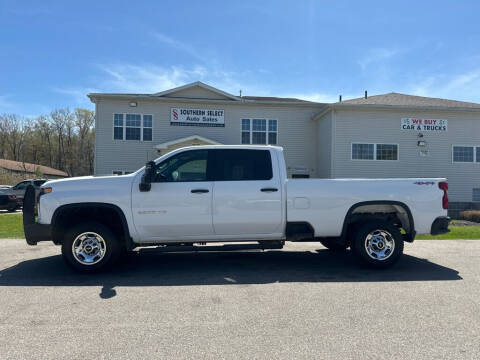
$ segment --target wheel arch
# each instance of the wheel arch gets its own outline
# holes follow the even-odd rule
[[[85,221],[97,221],[108,227],[118,235],[122,235],[125,245],[130,249],[134,247],[133,241],[130,235],[128,224],[124,213],[121,208],[114,204],[97,202],[88,202],[86,203],[74,203],[62,205],[55,210],[51,220],[52,228],[52,236],[55,244],[60,244],[63,239],[62,233],[66,224],[62,223],[62,220],[68,218],[69,223],[80,223],[80,221],[72,221],[71,216],[77,214],[85,216]],[[106,221],[106,217],[113,214],[120,220],[119,224]]]
[[[416,234],[414,220],[410,208],[403,202],[387,200],[375,200],[371,201],[358,202],[350,207],[345,217],[342,229],[342,233],[341,237],[343,241],[347,241],[348,232],[351,225],[355,223],[356,215],[363,216],[375,216],[382,213],[395,213],[399,219],[405,232],[403,236],[405,241],[409,242],[413,242]],[[389,209],[394,211],[385,211]]]

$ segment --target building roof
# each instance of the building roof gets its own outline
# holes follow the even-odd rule
[[[216,141],[197,135],[192,135],[186,137],[180,138],[170,141],[159,144],[154,147],[157,149],[166,149],[170,146],[173,145],[187,141],[194,140],[200,140],[204,142],[209,143],[213,145],[222,145],[222,144]]]
[[[236,96],[211,86],[199,81],[196,81],[185,85],[164,91],[152,94],[117,93],[91,93],[87,95],[91,101],[95,102],[95,99],[104,97],[105,98],[137,98],[165,100],[171,101],[173,99],[177,101],[180,100],[187,100],[216,101],[225,100],[237,102],[257,103],[283,103],[302,104],[306,105],[311,104],[320,104],[315,102],[287,97],[274,97],[252,96]],[[223,98],[224,99],[214,98],[199,98],[175,96],[176,94],[191,88],[200,88],[206,90]]]
[[[197,87],[202,88],[217,94],[236,101],[240,100],[240,98],[231,94],[211,86],[204,83],[200,81],[196,81],[188,84],[171,89],[157,93],[153,94],[152,95],[160,97],[172,94],[174,94],[179,91],[191,88]]]
[[[385,94],[371,96],[347,100],[335,103],[336,106],[347,105],[374,105],[393,106],[416,107],[425,107],[448,108],[480,109],[480,104],[476,103],[444,99],[410,95],[392,92]]]
[[[250,96],[242,96],[242,98],[248,100],[261,101],[265,101],[284,102],[294,102],[311,103],[311,101],[303,100],[295,98],[275,97],[270,97]]]
[[[0,167],[11,171],[24,172],[35,174],[38,169],[42,174],[47,175],[59,176],[68,177],[67,173],[50,167],[34,164],[21,162],[10,160],[4,159],[0,159]]]

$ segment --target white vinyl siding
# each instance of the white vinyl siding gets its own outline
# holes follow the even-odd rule
[[[245,119],[245,118],[241,120],[241,144],[262,144],[277,145],[277,120],[271,119],[259,119],[255,118],[251,119]]]
[[[335,178],[447,178],[449,185],[449,199],[453,202],[472,202],[472,189],[480,187],[480,158],[476,157],[477,163],[453,162],[452,146],[475,146],[480,147],[480,112],[458,110],[452,111],[405,109],[368,109],[344,109],[335,110],[333,116],[333,124],[332,169],[330,177]],[[398,161],[351,161],[351,142],[372,143],[398,144]],[[401,119],[405,117],[431,119],[445,119],[449,121],[448,131],[442,132],[428,132],[406,131],[402,129],[400,125]],[[420,139],[427,143],[422,147],[417,144]],[[427,155],[421,150],[427,150]]]
[[[277,128],[276,137],[277,145],[283,146],[289,176],[295,167],[307,168],[311,177],[317,176],[317,123],[311,119],[325,107],[321,104],[290,104],[286,105],[262,104],[246,104],[239,101],[221,102],[217,103],[210,101],[206,102],[194,99],[190,102],[180,101],[174,98],[170,101],[153,99],[139,102],[137,108],[133,109],[129,106],[129,101],[114,99],[106,99],[96,103],[95,136],[95,175],[111,175],[113,170],[123,169],[136,170],[145,165],[146,161],[157,158],[159,154],[154,146],[162,143],[194,135],[200,136],[225,145],[241,144],[241,119],[245,118],[250,119],[256,118],[277,120]],[[149,114],[153,116],[152,141],[127,141],[113,139],[113,113],[124,114],[128,113]],[[171,108],[178,106],[192,108],[215,108],[225,110],[225,127],[206,127],[170,126]],[[326,137],[330,138],[331,134],[324,133]],[[122,120],[125,124],[125,114]],[[329,142],[322,142],[322,146]]]
[[[398,160],[398,144],[382,144],[360,143],[351,143],[351,160],[378,160],[387,161]]]
[[[113,136],[113,140],[125,140],[148,141],[152,141],[153,129],[153,116],[151,115],[120,113],[114,113]]]

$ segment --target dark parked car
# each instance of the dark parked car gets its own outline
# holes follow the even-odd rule
[[[15,195],[12,195],[0,194],[0,210],[6,210],[10,212],[12,212],[16,210],[16,209],[20,207],[18,203]]]
[[[30,180],[25,180],[18,183],[14,186],[9,188],[4,189],[0,189],[0,194],[3,200],[0,200],[1,203],[5,203],[8,208],[12,208],[12,201],[15,202],[15,209],[11,210],[13,211],[17,208],[21,207],[23,204],[23,200],[25,193],[26,189],[29,185],[33,185],[36,191],[37,195],[40,191],[40,186],[44,184],[48,179],[28,179]]]

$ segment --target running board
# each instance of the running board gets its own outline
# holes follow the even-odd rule
[[[284,245],[284,242],[272,241],[272,244],[236,244],[214,245],[197,246],[195,245],[173,245],[175,246],[165,245],[159,246],[155,248],[146,248],[140,249],[140,252],[206,252],[232,251],[249,250],[261,250],[282,249]]]

